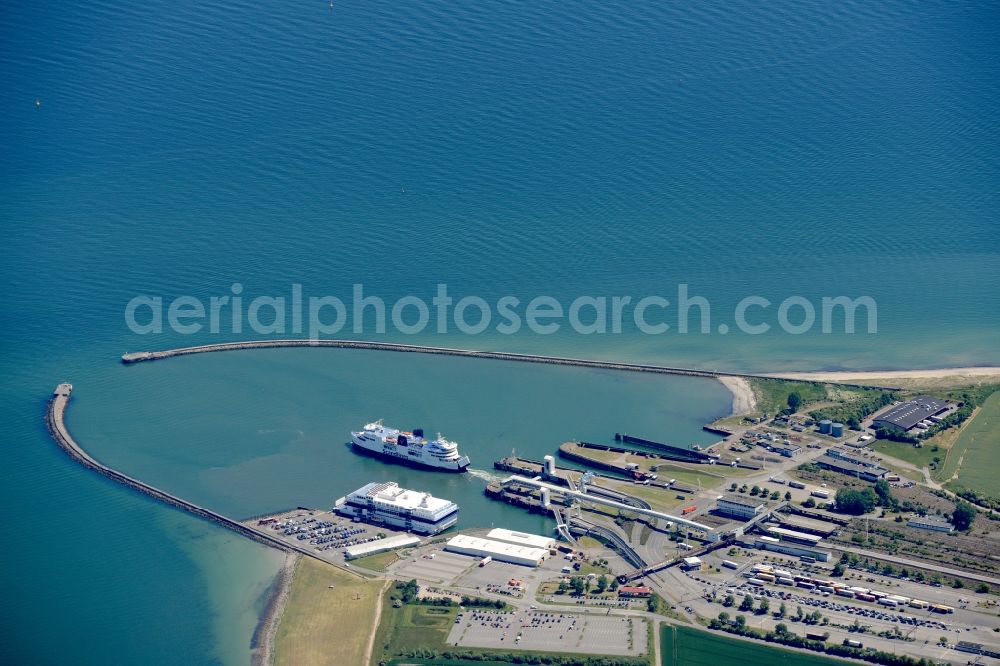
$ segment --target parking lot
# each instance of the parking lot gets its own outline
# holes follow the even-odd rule
[[[534,579],[537,574],[533,569],[518,565],[496,561],[492,561],[484,567],[474,567],[463,574],[456,582],[459,586],[475,589],[484,589],[492,585],[501,585],[511,579]],[[474,560],[478,565],[478,558],[469,558]]]
[[[906,613],[860,604],[842,601],[841,597],[828,595],[822,596],[812,592],[805,592],[797,589],[781,590],[751,586],[742,583],[733,593],[740,596],[750,593],[755,599],[767,598],[790,604],[801,605],[807,613],[817,609],[821,612],[838,612],[862,620],[878,621],[890,625],[924,627],[936,630],[949,630],[949,622],[938,619],[941,615],[934,615],[928,610],[907,609]]]
[[[745,596],[749,593],[757,607],[763,599],[769,600],[770,612],[766,614],[746,613],[748,621],[761,628],[774,628],[778,622],[791,623],[794,632],[803,633],[810,625],[799,625],[792,620],[800,606],[806,617],[817,610],[828,624],[815,627],[822,632],[828,632],[833,643],[848,639],[860,640],[867,646],[908,654],[915,657],[926,656],[944,659],[950,648],[937,646],[939,639],[943,636],[951,646],[962,640],[996,646],[995,611],[981,595],[972,595],[966,590],[937,586],[905,577],[848,569],[839,582],[928,602],[951,606],[955,612],[943,614],[905,604],[894,608],[817,589],[811,590],[795,585],[782,585],[766,581],[764,586],[748,584],[745,576],[751,564],[767,562],[777,568],[822,579],[830,578],[829,568],[803,564],[793,559],[745,551],[740,553],[713,554],[705,558],[707,566],[701,571],[675,571],[669,574],[676,588],[688,590],[682,608],[690,617],[695,613],[714,618],[722,609],[734,614]],[[739,564],[737,571],[721,566],[724,559],[732,559]],[[730,593],[735,599],[735,606],[726,608],[720,602]],[[779,619],[773,616],[783,602],[788,616]],[[706,597],[714,594],[717,603],[706,603]]]
[[[513,589],[509,589],[506,584],[512,579],[523,581],[525,590],[532,591],[539,581],[558,576],[564,561],[557,558],[550,558],[537,568],[492,560],[483,567],[478,566],[482,558],[445,551],[442,543],[425,545],[410,551],[408,556],[387,568],[386,572],[399,579],[411,579],[437,584],[454,586],[470,593],[492,592],[505,596],[518,596]]]
[[[506,612],[470,609],[461,614],[449,634],[448,642],[452,645],[471,647],[536,650],[621,655],[639,655],[647,650],[647,622],[641,618],[621,617],[593,614],[531,610]]]
[[[377,541],[392,536],[405,533],[388,527],[356,522],[327,510],[296,509],[268,516],[258,517],[242,521],[247,525],[256,529],[265,531],[273,536],[298,548],[304,548],[314,551],[317,557],[342,566],[345,562],[344,551],[348,546]]]
[[[467,569],[476,568],[479,560],[470,556],[447,552],[439,550],[418,553],[405,560],[401,560],[388,569],[395,577],[403,580],[414,579],[448,585],[452,585]],[[433,559],[427,556],[433,553]]]

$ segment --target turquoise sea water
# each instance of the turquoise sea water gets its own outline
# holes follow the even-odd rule
[[[115,363],[120,352],[213,340],[209,334],[137,337],[124,326],[124,303],[137,294],[208,297],[241,282],[247,295],[284,295],[295,282],[308,294],[349,296],[353,282],[391,301],[410,293],[430,298],[441,281],[458,297],[622,295],[675,294],[679,282],[711,301],[714,321],[730,323],[734,304],[746,296],[871,296],[879,303],[878,334],[792,334],[643,336],[627,325],[620,335],[391,335],[407,341],[749,370],[924,367],[1000,363],[1000,231],[998,209],[998,12],[988,2],[698,3],[337,2],[275,3],[33,3],[15,0],[0,10],[0,228],[3,232],[0,437],[9,464],[0,491],[7,515],[0,655],[12,663],[245,662],[259,597],[278,565],[274,554],[83,473],[52,447],[40,422],[45,396],[59,380],[77,385],[70,422],[103,459],[238,515],[299,502],[288,490],[327,502],[343,476],[302,462],[331,455],[327,439],[375,414],[442,430],[485,453],[543,453],[564,438],[645,422],[667,437],[694,441],[700,420],[725,408],[726,395],[711,381],[630,377],[446,359],[294,351],[185,359],[129,369]]]

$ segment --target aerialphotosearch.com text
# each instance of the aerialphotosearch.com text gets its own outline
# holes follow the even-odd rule
[[[869,296],[827,296],[812,299],[792,294],[776,302],[759,295],[749,295],[741,299],[722,321],[712,324],[718,313],[705,296],[692,294],[687,283],[678,283],[670,298],[663,295],[581,295],[570,300],[540,294],[530,298],[507,295],[491,301],[476,295],[452,296],[446,284],[439,284],[430,298],[413,295],[390,299],[366,292],[363,284],[353,284],[349,296],[303,294],[302,284],[292,284],[286,294],[248,295],[237,281],[226,293],[202,297],[184,295],[168,298],[158,295],[138,294],[125,305],[124,317],[128,329],[139,335],[158,334],[168,330],[181,334],[237,334],[251,332],[261,335],[291,335],[319,339],[344,334],[384,334],[391,330],[408,336],[429,333],[478,335],[491,330],[507,336],[527,331],[541,336],[568,330],[581,335],[603,335],[637,331],[645,335],[742,333],[756,336],[776,329],[793,336],[815,331],[830,333],[877,333],[877,303]]]

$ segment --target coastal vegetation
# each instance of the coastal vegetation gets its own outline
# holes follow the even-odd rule
[[[868,416],[897,399],[897,393],[877,388],[851,387],[833,384],[782,379],[753,378],[749,380],[754,393],[759,411],[768,416],[796,413],[809,409],[809,416],[815,420],[827,419],[843,423],[852,429],[859,429],[862,421]]]
[[[819,382],[812,382],[778,379],[756,378],[749,378],[749,382],[753,391],[758,411],[769,416],[773,416],[790,408],[789,396],[794,393],[797,397],[795,401],[798,406],[824,401],[828,399],[826,385]]]
[[[874,389],[859,389],[852,391],[839,391],[846,399],[840,404],[819,409],[810,412],[810,416],[816,420],[828,419],[832,421],[843,423],[854,429],[858,429],[864,419],[878,410],[892,403],[897,397],[895,393]]]
[[[305,665],[329,663],[330,655],[336,654],[344,663],[364,664],[371,628],[378,623],[377,603],[383,583],[346,572],[312,558],[302,559],[293,579],[289,597],[275,637],[275,665]]]

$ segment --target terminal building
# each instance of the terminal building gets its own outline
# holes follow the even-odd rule
[[[550,553],[547,549],[501,542],[493,539],[482,538],[465,535],[457,535],[448,541],[445,550],[452,552],[484,558],[488,557],[497,561],[533,567],[539,566]]]
[[[764,510],[765,502],[754,497],[732,494],[728,494],[717,499],[715,510],[720,514],[726,516],[745,520],[749,520],[755,517]]]
[[[336,501],[334,508],[338,514],[369,523],[425,534],[436,534],[456,524],[458,519],[459,506],[446,499],[432,497],[429,493],[403,489],[394,482],[372,482]]]
[[[873,427],[892,430],[898,433],[906,433],[915,429],[927,429],[928,425],[940,421],[943,415],[951,409],[951,404],[946,401],[928,396],[919,396],[909,401],[896,406],[877,417],[873,421]]]

